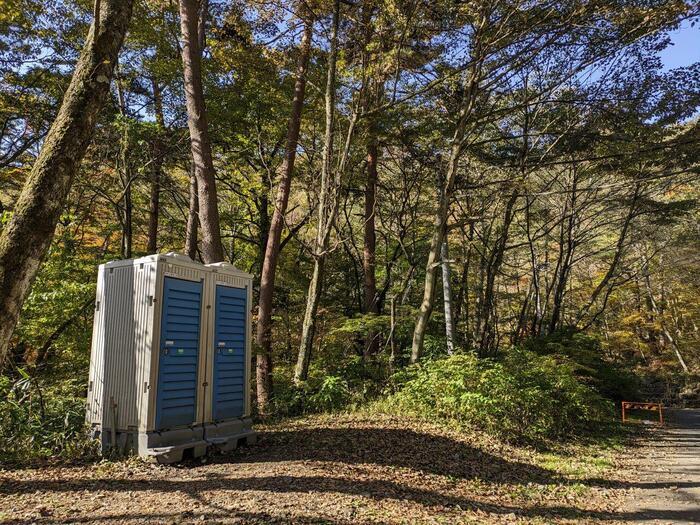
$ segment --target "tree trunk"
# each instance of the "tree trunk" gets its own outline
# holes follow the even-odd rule
[[[132,257],[133,238],[133,207],[131,189],[131,183],[129,181],[124,189],[123,206],[123,224],[124,224],[122,236],[122,258],[129,259]],[[127,171],[127,176],[130,180],[130,175]]]
[[[469,300],[470,302],[469,287],[470,286],[469,275],[471,268],[472,251],[475,227],[473,222],[469,223],[469,232],[466,236],[466,249],[463,245],[464,255],[464,260],[460,280],[460,284],[456,300],[453,301],[454,305],[453,323],[457,326],[463,321],[465,327],[463,339],[463,344],[467,347],[471,347],[473,343],[469,327],[470,313]],[[464,243],[464,230],[462,239]]]
[[[481,323],[481,331],[479,335],[479,354],[486,355],[493,353],[497,348],[495,319],[496,315],[496,278],[501,268],[505,253],[510,227],[514,217],[514,209],[518,196],[518,190],[513,190],[506,204],[502,229],[497,239],[486,266],[486,281],[484,289],[480,315]]]
[[[483,19],[474,37],[474,50],[472,54],[472,65],[466,79],[458,118],[451,142],[449,158],[439,197],[438,205],[434,216],[430,246],[426,268],[423,297],[415,324],[412,344],[411,363],[417,362],[421,356],[427,326],[432,313],[436,284],[436,271],[439,264],[440,251],[449,211],[453,185],[457,173],[459,160],[462,156],[467,128],[467,123],[471,115],[475,103],[481,76],[482,54],[479,32],[487,22]]]
[[[539,335],[541,327],[543,316],[540,276],[540,269],[535,246],[531,231],[531,206],[533,201],[528,194],[526,197],[525,215],[526,233],[529,250],[530,261],[532,273],[532,287],[534,314],[530,330],[530,334],[534,337]]]
[[[216,186],[211,144],[208,128],[206,109],[202,83],[200,42],[202,40],[200,29],[200,17],[197,0],[179,0],[180,8],[182,43],[182,53],[185,93],[192,155],[197,183],[199,206],[199,220],[202,232],[202,258],[205,263],[219,262],[224,260],[224,253],[221,239]],[[202,19],[206,13],[202,13]]]
[[[326,252],[337,209],[338,200],[331,193],[337,192],[337,187],[331,188],[333,145],[335,112],[336,70],[340,8],[340,0],[335,0],[334,5],[331,40],[328,58],[328,69],[325,96],[325,132],[322,159],[321,188],[319,197],[317,234],[314,249],[314,267],[307,294],[307,298],[297,362],[294,375],[294,381],[297,385],[307,379],[315,329],[316,317],[322,289]],[[355,120],[354,115],[348,135],[349,142]],[[338,167],[336,178],[343,168]],[[347,155],[347,141],[343,162]]]
[[[284,226],[284,218],[287,208],[297,149],[306,85],[306,74],[311,49],[313,21],[310,15],[306,13],[304,30],[300,46],[300,52],[298,60],[291,115],[288,125],[284,160],[277,192],[273,214],[270,224],[261,272],[258,317],[256,336],[257,353],[256,358],[257,401],[259,413],[265,414],[268,402],[272,394],[272,342],[271,338],[272,324],[273,297],[277,263],[279,257],[281,236]]]
[[[442,276],[443,286],[443,301],[445,321],[446,347],[448,355],[454,354],[454,324],[452,312],[451,270],[449,260],[449,250],[447,237],[445,234],[441,249]]]
[[[156,79],[152,78],[152,84],[155,115],[157,127],[156,135],[153,141],[152,148],[152,175],[150,192],[149,215],[147,249],[148,254],[157,253],[157,244],[160,204],[160,188],[164,150],[163,143],[164,121],[162,101],[160,87]]]
[[[663,314],[658,307],[652,290],[650,276],[648,270],[648,263],[645,259],[645,272],[644,276],[645,280],[645,285],[651,310],[658,320],[661,328],[662,335],[671,346],[678,361],[684,373],[688,374],[689,370],[676,341],[670,333],[663,318]]]
[[[189,196],[188,213],[186,229],[185,252],[190,259],[195,260],[197,255],[198,245],[199,209],[197,181],[195,174],[194,162],[191,160],[189,183]]]
[[[364,306],[365,314],[379,314],[378,308],[376,282],[376,242],[375,219],[376,193],[378,177],[377,169],[378,153],[378,148],[375,125],[371,122],[369,138],[367,145],[367,178],[365,194],[364,232],[363,267],[364,281],[363,285],[364,293]],[[364,348],[364,357],[374,354],[378,351],[379,345],[378,333],[371,331],[367,335]]]
[[[593,292],[587,304],[577,315],[576,324],[578,324],[594,305],[602,292],[607,289],[606,293],[604,294],[601,308],[591,316],[590,320],[583,326],[584,330],[588,329],[606,309],[608,299],[614,287],[614,279],[619,263],[623,256],[628,231],[637,211],[637,204],[640,193],[640,184],[636,183],[634,192],[627,215],[625,217],[612,260],[605,275]],[[611,280],[613,283],[608,287]]]
[[[133,0],[103,0],[98,19],[91,29],[56,118],[49,131],[39,154],[15,206],[12,218],[0,235],[0,363],[5,358],[11,337],[18,320],[20,312],[40,265],[48,250],[76,172],[92,139],[97,116],[109,92],[110,83],[131,15]]]
[[[562,221],[562,229],[560,235],[560,256],[557,265],[558,272],[555,272],[554,292],[552,304],[552,314],[549,322],[548,333],[553,333],[558,327],[562,314],[563,302],[574,252],[575,247],[574,232],[577,210],[576,211],[577,197],[577,174],[574,168],[570,201],[569,219],[566,226],[566,244],[564,241],[564,224]],[[566,214],[566,206],[563,213]]]
[[[119,150],[119,175],[122,186],[122,196],[121,219],[122,230],[121,243],[121,258],[126,259],[131,258],[132,254],[133,238],[133,210],[131,186],[132,186],[133,174],[131,169],[130,140],[129,130],[130,126],[124,91],[121,78],[119,74],[119,70],[117,65],[117,75],[116,84],[119,107],[123,127]]]
[[[35,369],[43,366],[49,358],[49,353],[51,349],[62,334],[85,313],[88,308],[95,303],[95,297],[91,297],[82,304],[77,311],[76,311],[56,328],[50,335],[43,344],[36,352],[33,365]]]
[[[310,363],[316,324],[315,319],[322,291],[322,284],[324,276],[325,264],[325,257],[316,257],[315,259],[313,271],[307,294],[307,301],[303,323],[301,340],[299,348],[297,363],[295,368],[294,379],[295,383],[298,384],[306,380],[308,376],[308,371]]]

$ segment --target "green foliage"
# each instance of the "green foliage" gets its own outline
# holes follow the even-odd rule
[[[590,386],[603,396],[618,401],[625,399],[636,399],[639,391],[639,382],[637,376],[627,369],[620,363],[606,358],[599,340],[591,335],[570,330],[561,330],[550,335],[532,339],[524,343],[527,349],[541,355],[547,355],[558,360],[565,359],[570,363],[574,364],[573,372],[579,380]]]
[[[18,377],[0,376],[0,462],[17,462],[49,457],[70,458],[78,458],[93,457],[96,452],[95,444],[88,439],[83,427],[85,415],[84,380],[71,380],[45,387],[39,380],[31,376],[25,370],[17,369]]]
[[[290,382],[281,383],[275,393],[274,405],[276,414],[285,416],[321,412],[332,412],[341,410],[348,405],[352,395],[346,380],[338,376],[329,375],[322,378],[315,377],[297,386]]]
[[[482,430],[504,439],[537,443],[549,439],[564,437],[597,423],[607,421],[612,415],[612,404],[578,379],[575,373],[576,365],[568,359],[540,356],[526,350],[512,349],[499,361],[478,358],[471,354],[458,354],[446,358],[425,360],[420,364],[395,374],[392,379],[392,392],[377,405],[377,409],[435,419],[447,420]]]
[[[310,368],[308,380],[300,385],[294,385],[291,379],[292,367],[278,367],[275,374],[275,391],[273,403],[273,412],[281,417],[323,412],[335,412],[355,409],[379,397],[388,376],[388,358],[384,356],[374,356],[366,362],[358,355],[342,357],[334,353],[321,356]]]

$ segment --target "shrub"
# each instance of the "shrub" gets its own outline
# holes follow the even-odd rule
[[[392,377],[392,392],[378,404],[379,409],[425,417],[448,420],[479,429],[508,440],[536,442],[569,435],[592,424],[606,420],[612,415],[612,404],[578,379],[574,373],[575,365],[567,360],[537,355],[529,351],[512,349],[500,360],[479,359],[471,354],[457,354],[447,358],[427,360]]]
[[[320,356],[311,365],[308,379],[300,385],[295,385],[292,380],[293,366],[278,366],[275,372],[274,380],[275,388],[272,403],[272,413],[278,416],[293,416],[321,412],[334,412],[355,408],[377,398],[381,395],[388,376],[389,363],[387,355],[378,355],[367,361],[356,355],[337,356],[332,360]]]
[[[273,399],[273,412],[279,416],[293,416],[310,413],[339,411],[347,407],[350,403],[353,396],[346,380],[339,376],[329,375],[324,377],[313,377],[300,385],[294,385],[291,381],[279,382],[276,385],[275,395]]]
[[[38,380],[20,369],[18,378],[14,380],[6,376],[0,376],[0,462],[18,462],[41,458],[54,457],[65,458],[92,457],[96,450],[93,442],[88,439],[84,428],[85,412],[85,400],[81,391],[82,383],[75,381],[63,382],[44,388]]]
[[[599,340],[595,337],[569,329],[564,329],[549,335],[528,340],[524,347],[540,355],[551,356],[556,359],[566,358],[567,362],[574,364],[574,373],[579,380],[590,386],[603,396],[617,401],[628,399],[637,399],[640,387],[639,380],[636,375],[622,365],[610,359],[605,359],[605,354]]]

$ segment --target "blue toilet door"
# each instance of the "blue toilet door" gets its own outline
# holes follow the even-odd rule
[[[215,335],[214,341],[215,353],[213,369],[213,394],[212,399],[213,419],[218,420],[241,417],[244,412],[245,354],[247,331],[246,315],[247,309],[247,290],[243,288],[236,288],[220,285],[216,285]]]
[[[199,351],[201,309],[202,297],[202,282],[194,282],[165,276],[164,283],[160,345],[160,356],[158,372],[158,386],[156,406],[156,426],[157,430],[189,425],[195,421],[196,412],[197,378]]]

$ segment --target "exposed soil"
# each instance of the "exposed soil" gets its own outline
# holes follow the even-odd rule
[[[324,416],[260,426],[260,444],[180,466],[157,466],[136,459],[69,466],[51,466],[0,470],[0,523],[321,523],[344,524],[381,523],[575,523],[615,522],[638,518],[637,510],[626,510],[625,502],[636,489],[635,483],[623,479],[631,471],[623,462],[624,453],[600,452],[581,446],[550,454],[505,445],[474,434],[468,434],[404,418],[365,416]]]

